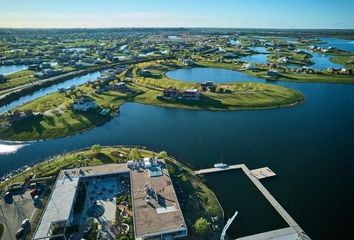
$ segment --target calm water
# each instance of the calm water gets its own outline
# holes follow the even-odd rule
[[[252,63],[265,64],[267,63],[268,53],[267,49],[264,47],[250,47],[250,51],[251,50],[258,52],[260,54],[256,54],[245,56],[240,58],[241,61]]]
[[[30,143],[7,152],[13,152],[6,155],[0,155],[0,174],[28,163],[37,162],[54,155],[96,144],[106,145],[121,144],[141,145],[157,151],[166,150],[179,160],[192,165],[196,169],[210,167],[216,162],[222,161],[230,164],[245,163],[250,169],[267,166],[277,173],[276,177],[263,181],[266,187],[309,235],[313,239],[347,239],[352,233],[352,220],[354,216],[354,182],[353,178],[354,158],[353,142],[354,130],[354,85],[328,84],[314,84],[278,83],[302,91],[306,96],[306,103],[296,107],[270,110],[227,112],[212,112],[169,109],[130,103],[124,104],[121,109],[121,114],[103,126],[81,134],[54,140]],[[209,182],[224,207],[226,217],[230,217],[236,209],[240,211],[240,215],[229,230],[232,237],[273,229],[282,226],[282,222],[252,186],[236,171],[208,176]],[[221,81],[219,77],[224,77],[225,72],[219,72],[212,69],[208,76],[208,80]],[[9,148],[4,142],[0,149]],[[178,76],[188,76],[188,74],[179,72]]]
[[[343,50],[347,51],[352,52],[354,53],[354,40],[349,40],[333,38],[319,38],[327,43],[321,44],[321,47],[334,47]]]
[[[0,107],[0,113],[2,113],[12,109],[27,102],[28,102],[45,95],[56,92],[60,88],[65,88],[69,87],[73,85],[79,85],[84,83],[90,80],[94,80],[98,78],[100,76],[100,72],[96,72],[94,73],[90,73],[83,76],[73,78],[61,83],[56,84],[39,90],[31,94],[22,97],[12,102],[7,105]]]
[[[178,80],[193,82],[213,81],[216,83],[222,83],[239,81],[240,82],[250,81],[255,82],[264,82],[264,80],[260,78],[250,76],[241,72],[231,70],[214,68],[190,68],[186,69],[179,69],[171,71],[166,74],[168,77],[173,79]]]
[[[303,51],[304,51],[312,55],[312,58],[311,58],[314,63],[314,64],[310,66],[314,68],[314,69],[325,70],[328,68],[340,68],[344,67],[343,65],[334,63],[330,61],[330,56],[323,54],[316,53],[316,52],[303,49]]]
[[[0,75],[6,75],[20,71],[27,69],[28,66],[26,65],[0,65]]]

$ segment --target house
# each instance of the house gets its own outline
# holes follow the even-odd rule
[[[272,69],[267,71],[268,76],[273,77],[278,77],[279,75],[277,71]]]
[[[188,66],[195,64],[194,63],[192,59],[188,58],[182,58],[181,60],[183,64],[184,64]]]
[[[5,83],[6,81],[6,79],[4,75],[2,74],[0,74],[0,83]]]
[[[202,89],[204,91],[206,91],[208,89],[213,92],[216,90],[216,83],[215,85],[213,81],[206,81],[201,83]]]
[[[352,74],[352,69],[344,68],[343,67],[340,71],[341,74]]]
[[[123,92],[129,91],[129,89],[125,82],[118,82],[118,83],[113,85],[112,87],[115,91],[116,90]]]
[[[200,96],[199,91],[198,89],[188,89],[186,90],[182,93],[182,95],[183,99],[188,100],[199,100]]]
[[[91,109],[96,109],[98,107],[95,101],[92,100],[88,98],[83,97],[75,101],[72,106],[74,110],[78,111],[82,111],[85,112]]]
[[[6,114],[5,121],[9,123],[11,125],[15,124],[15,123],[24,119],[32,117],[39,114],[34,114],[32,110],[25,110],[23,111],[16,111]]]
[[[120,74],[121,73],[127,69],[127,66],[125,65],[120,65],[122,66],[118,66],[115,70],[115,74]]]
[[[288,63],[289,59],[286,57],[282,57],[278,59],[277,62],[280,63]]]
[[[32,64],[28,66],[28,70],[36,71],[40,71],[41,69],[40,65],[38,64]]]
[[[44,62],[41,64],[41,68],[46,69],[50,69],[52,67],[50,62]]]
[[[170,87],[165,89],[164,89],[162,97],[166,99],[174,99],[178,98],[179,94],[179,90],[175,88]]]
[[[142,69],[139,74],[144,77],[152,77],[153,75],[154,74],[150,71],[146,69]]]
[[[253,64],[249,63],[244,63],[242,67],[243,70],[254,70],[255,68],[255,66]]]

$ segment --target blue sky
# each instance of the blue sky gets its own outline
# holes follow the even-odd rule
[[[0,0],[0,27],[32,27],[37,28],[54,27],[58,28],[63,27],[150,27],[224,27],[247,28],[349,28],[354,29],[354,0],[243,0],[167,0],[50,0]]]

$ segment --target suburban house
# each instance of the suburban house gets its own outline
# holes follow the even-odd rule
[[[187,65],[188,66],[193,65],[193,63],[194,63],[192,59],[188,58],[182,58],[181,60],[183,64]]]
[[[267,71],[268,76],[273,77],[278,77],[279,75],[279,73],[275,70],[272,69]]]
[[[178,98],[179,94],[180,93],[178,89],[170,87],[165,89],[164,88],[163,94],[163,98],[168,99],[174,99]]]
[[[2,83],[6,82],[6,79],[4,75],[2,74],[0,74],[0,83]]]
[[[186,90],[182,93],[182,95],[183,99],[188,100],[199,100],[200,96],[199,91],[198,89],[188,89]]]
[[[116,90],[123,92],[129,91],[129,89],[125,82],[118,82],[118,83],[113,85],[112,87],[115,91]]]
[[[72,106],[74,110],[78,111],[82,111],[85,112],[91,109],[96,109],[98,107],[95,101],[94,101],[89,98],[85,97],[75,100],[75,101]]]
[[[249,63],[244,63],[242,67],[243,70],[254,70],[255,68],[255,66],[253,64]]]
[[[208,89],[213,92],[216,90],[216,83],[215,85],[213,81],[206,81],[201,83],[202,89],[204,91],[208,90]]]
[[[282,57],[278,59],[277,62],[280,63],[288,63],[289,59],[286,57]]]
[[[25,110],[23,111],[16,111],[8,113],[5,116],[5,120],[8,124],[12,125],[21,120],[33,117],[37,115],[39,115],[39,113],[33,113],[33,111],[31,110]]]

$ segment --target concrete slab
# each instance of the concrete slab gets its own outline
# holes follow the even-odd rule
[[[255,177],[260,180],[261,179],[267,178],[269,177],[276,176],[276,175],[270,168],[266,167],[263,167],[261,168],[250,170],[250,174],[254,176]]]

